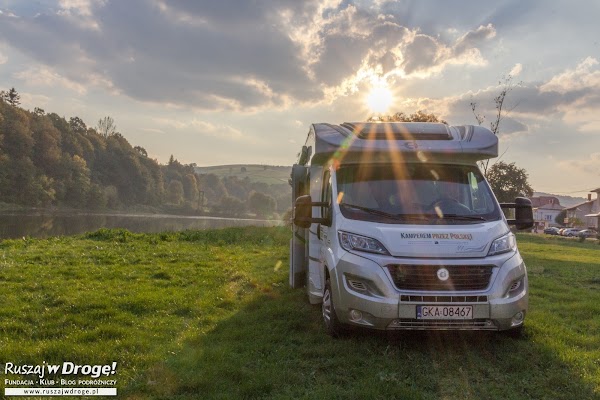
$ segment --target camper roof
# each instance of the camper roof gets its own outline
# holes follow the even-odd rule
[[[440,123],[400,122],[389,123],[349,122],[338,125],[323,123],[313,124],[309,132],[304,153],[305,164],[312,157],[312,163],[323,163],[330,159],[333,155],[342,156],[347,163],[353,160],[364,160],[365,153],[376,153],[373,158],[386,158],[385,155],[402,153],[403,159],[408,159],[413,156],[420,158],[449,159],[474,161],[498,157],[498,139],[491,131],[483,127],[467,125],[463,126],[450,126]]]

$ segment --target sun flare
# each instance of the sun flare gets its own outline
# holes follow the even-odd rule
[[[388,111],[393,101],[393,97],[390,89],[386,86],[380,85],[372,88],[366,99],[367,105],[372,112],[379,113],[384,113]]]

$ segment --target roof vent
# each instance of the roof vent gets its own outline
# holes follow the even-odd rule
[[[453,138],[448,126],[441,123],[398,122],[394,123],[344,123],[340,125],[354,134],[360,139],[373,140],[388,140],[392,139],[397,140],[452,140]]]

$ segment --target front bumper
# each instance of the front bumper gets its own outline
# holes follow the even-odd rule
[[[388,271],[380,265],[398,263],[397,259],[390,260],[380,259],[376,261],[351,253],[346,253],[330,273],[332,280],[335,309],[340,322],[348,324],[382,330],[506,330],[522,325],[528,306],[528,284],[524,262],[517,252],[508,255],[489,257],[484,261],[494,265],[490,283],[485,290],[475,291],[401,291],[396,288]],[[417,319],[417,309],[419,305],[438,306],[471,306],[473,312],[472,319],[446,320]],[[481,259],[469,260],[445,260],[445,262],[458,264],[473,263],[481,263]],[[426,263],[432,260],[410,260],[411,263]],[[519,281],[517,289],[510,292],[509,288]]]

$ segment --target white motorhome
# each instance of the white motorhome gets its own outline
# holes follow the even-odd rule
[[[322,314],[328,333],[335,336],[349,325],[388,330],[519,330],[523,325],[528,306],[528,284],[526,268],[509,225],[524,229],[533,226],[531,203],[526,198],[516,198],[514,203],[499,204],[477,165],[478,161],[498,156],[498,139],[490,130],[477,126],[449,126],[438,123],[345,123],[338,125],[321,123],[312,125],[298,161],[293,167],[291,180],[294,205],[293,234],[290,245],[290,285],[295,288],[305,287],[311,304],[322,304]],[[501,208],[514,208],[515,218],[507,220]]]

